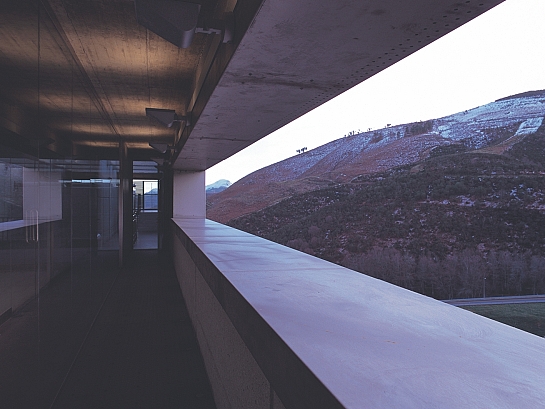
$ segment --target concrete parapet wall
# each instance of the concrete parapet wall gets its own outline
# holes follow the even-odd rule
[[[420,409],[431,408],[503,408],[532,409],[542,406],[545,398],[545,341],[541,338],[469,312],[205,219],[175,219],[173,223],[175,268],[198,338],[218,408],[287,408],[388,408]]]
[[[182,291],[199,343],[218,409],[251,409],[285,409],[272,387],[240,336],[199,270],[179,238],[174,240],[174,261],[177,275]]]

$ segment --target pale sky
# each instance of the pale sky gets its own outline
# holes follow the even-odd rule
[[[392,66],[294,121],[206,171],[206,185],[225,178],[233,183],[251,172],[297,154],[295,150],[306,147],[310,150],[343,136],[351,131],[383,128],[388,124],[394,125],[442,117],[491,102],[502,97],[531,90],[545,89],[545,25],[542,20],[545,15],[545,0],[507,0],[498,6]],[[322,120],[327,117],[335,118],[335,124]]]

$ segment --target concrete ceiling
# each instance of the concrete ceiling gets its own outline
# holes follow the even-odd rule
[[[235,36],[232,44],[223,44],[219,35],[196,34],[189,49],[180,49],[138,24],[133,0],[20,0],[0,4],[0,126],[18,137],[38,140],[43,148],[58,155],[82,155],[91,152],[99,156],[117,155],[119,142],[125,142],[136,157],[143,159],[160,155],[148,146],[149,141],[175,146],[171,159],[174,168],[185,170],[205,170],[314,108],[375,74],[501,2],[494,0],[201,0],[201,17],[222,20],[228,11],[235,15]],[[192,116],[192,126],[177,125],[168,128],[145,116],[145,107],[172,109],[178,114]],[[335,124],[335,118],[324,118],[324,125]]]
[[[370,77],[437,39],[498,4],[501,0],[454,1],[450,0],[319,0],[265,0],[230,61],[191,134],[174,164],[175,168],[190,170],[204,170],[230,156],[295,119]],[[335,118],[324,118],[324,126],[335,126]]]
[[[176,141],[176,129],[170,129],[145,116],[145,107],[173,109],[180,115],[185,115],[192,110],[194,102],[219,45],[215,35],[196,34],[190,48],[180,49],[137,23],[134,2],[130,0],[21,0],[0,3],[0,126],[26,139],[40,139],[41,146],[64,155],[71,155],[94,150],[96,155],[117,156],[119,141],[124,141],[133,152],[154,153],[147,143],[152,142],[174,145]],[[201,15],[211,19],[221,19],[224,13],[233,10],[236,0],[202,0]]]

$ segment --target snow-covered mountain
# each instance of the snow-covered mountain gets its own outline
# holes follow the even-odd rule
[[[206,190],[207,195],[215,194],[223,191],[229,187],[230,185],[231,187],[231,182],[225,179],[221,179],[205,187],[205,192]]]
[[[501,154],[526,136],[534,133],[544,124],[545,110],[545,90],[524,93],[504,98],[488,104],[438,119],[394,126],[348,136],[256,171],[237,182],[226,192],[211,198],[208,209],[208,217],[223,222],[235,217],[261,209],[293,194],[316,189],[328,184],[348,182],[359,175],[379,172],[427,158],[433,150],[441,146],[456,145],[462,149],[483,151],[489,153]]]

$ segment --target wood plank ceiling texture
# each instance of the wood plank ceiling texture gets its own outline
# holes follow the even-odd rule
[[[174,168],[186,170],[205,170],[300,116],[391,65],[496,5],[503,0],[219,0],[202,0],[200,17],[223,20],[226,12],[234,12],[235,36],[232,44],[222,44],[220,36],[196,33],[190,48],[180,49],[137,23],[134,0],[19,0],[17,7],[1,4],[0,47],[1,86],[0,125],[19,135],[34,134],[39,127],[43,145],[61,155],[96,150],[103,156],[116,155],[119,141],[125,141],[136,159],[161,155],[149,147],[148,142],[176,145],[171,161]],[[172,109],[178,114],[192,116],[191,127],[180,123],[168,128],[145,116],[145,107]],[[39,28],[39,64],[35,58],[37,24]],[[38,124],[30,118],[36,110],[43,121]],[[334,126],[336,118],[325,118],[324,126]],[[37,83],[39,77],[39,96],[32,92]],[[39,25],[35,16],[39,2]]]

